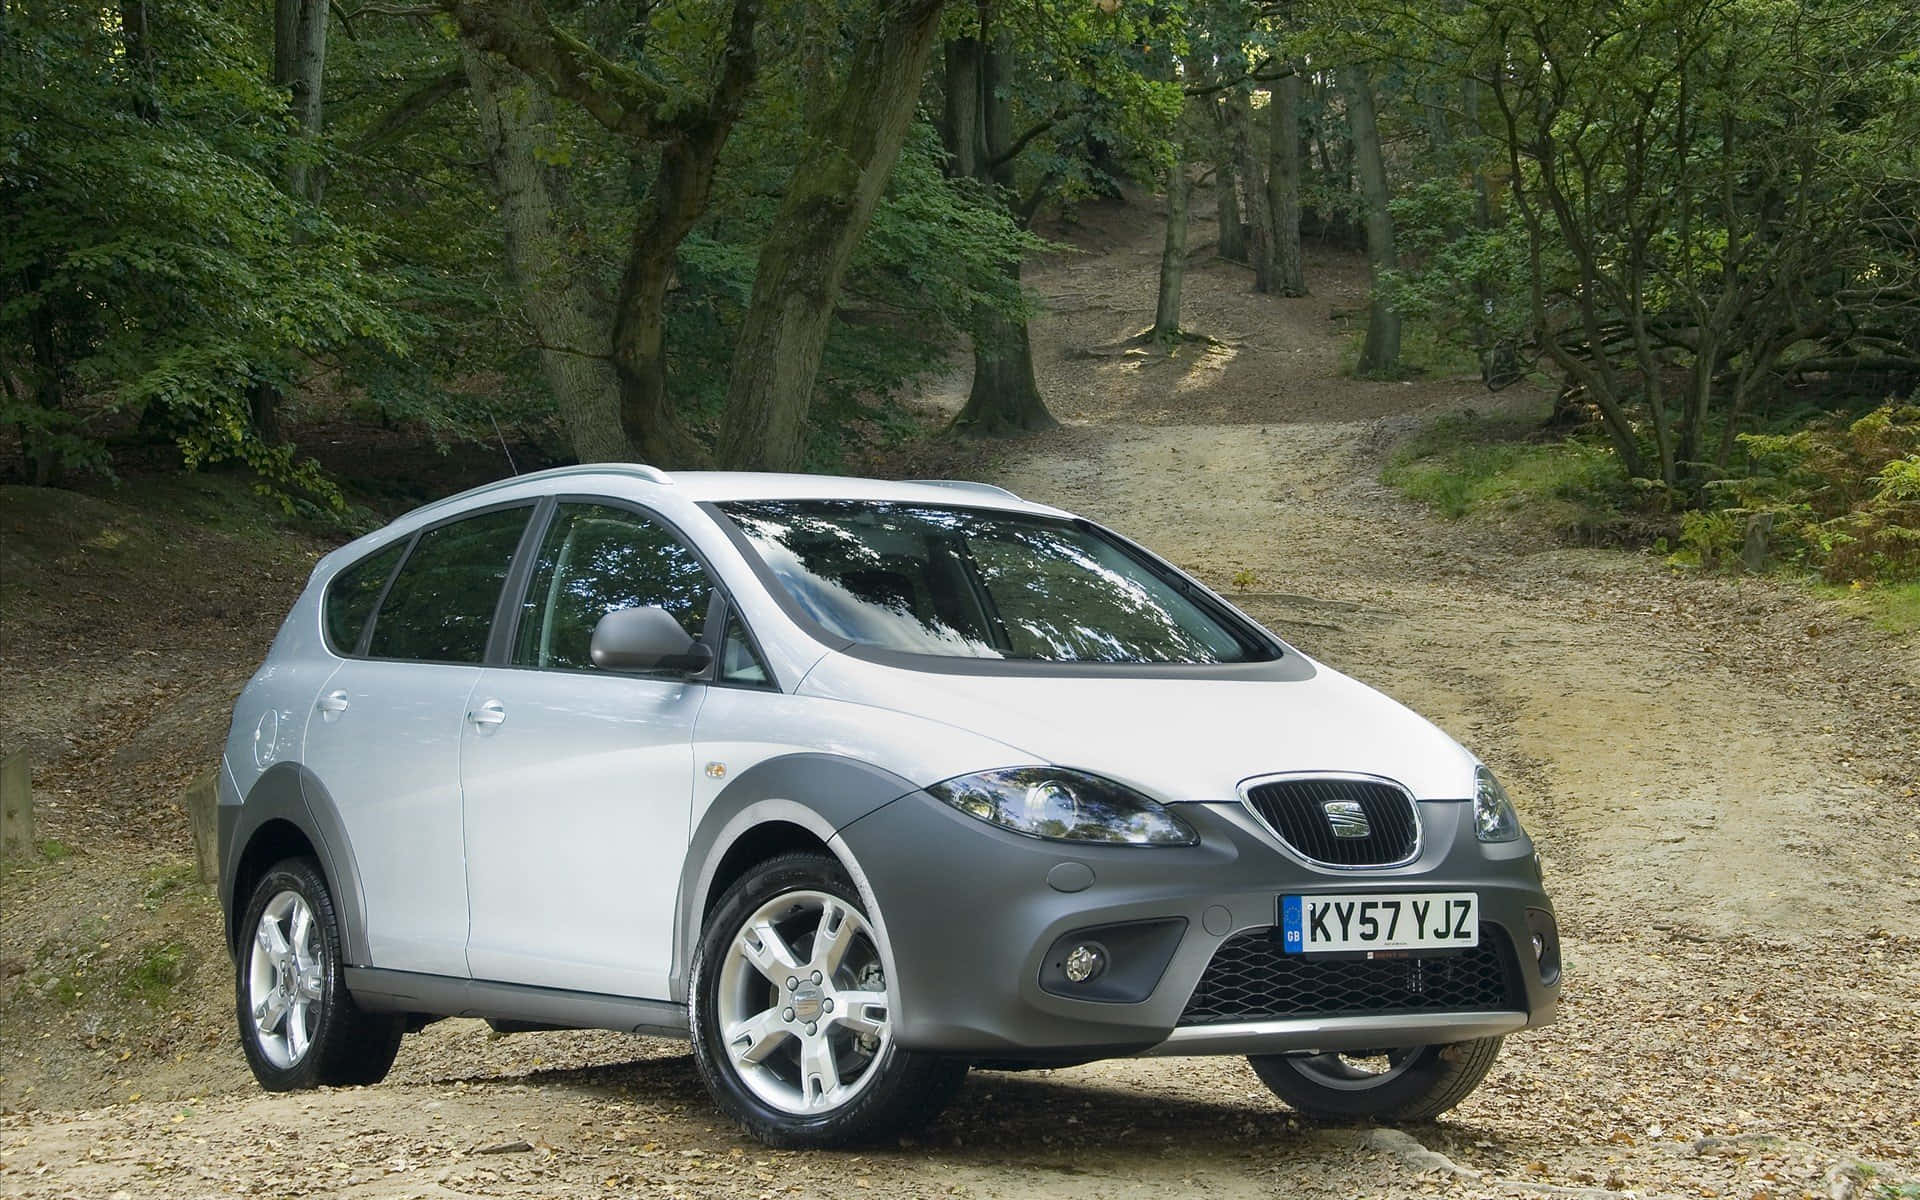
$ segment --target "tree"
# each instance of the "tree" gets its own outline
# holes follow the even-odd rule
[[[668,42],[651,71],[619,63],[553,23],[538,0],[449,0],[448,10],[473,45],[499,54],[556,96],[570,100],[637,153],[657,153],[657,170],[631,229],[606,337],[619,383],[619,421],[633,455],[653,462],[678,463],[703,457],[695,441],[681,423],[666,391],[665,302],[679,247],[708,206],[719,156],[740,114],[759,67],[754,35],[760,16],[760,0],[734,0],[716,50]],[[584,456],[604,452],[593,430],[606,428],[605,395],[590,388],[563,401],[561,410],[575,414],[576,452]],[[528,287],[561,287],[566,280],[549,272],[527,275]],[[538,306],[553,312],[569,307],[555,299],[542,299]],[[675,81],[665,66],[678,66],[681,81]],[[690,81],[712,81],[702,89]]]
[[[1247,193],[1247,235],[1244,259],[1254,270],[1254,291],[1261,293],[1272,292],[1274,284],[1275,246],[1268,182],[1254,152],[1251,107],[1247,84],[1229,89],[1225,94],[1224,108],[1228,137],[1224,155],[1236,164],[1238,177],[1245,182]]]
[[[1166,220],[1156,294],[1155,318],[1148,334],[1150,340],[1164,345],[1182,336],[1181,315],[1183,285],[1187,254],[1188,210],[1192,186],[1186,159],[1186,139],[1175,140],[1174,159],[1166,175]]]
[[[1300,79],[1296,69],[1271,83],[1269,110],[1269,157],[1267,182],[1269,215],[1272,225],[1273,273],[1271,291],[1281,296],[1298,297],[1309,294],[1304,277],[1300,230],[1300,189],[1301,183],[1299,113]]]
[[[1782,0],[1689,1],[1678,4],[1636,3],[1604,10],[1509,7],[1486,12],[1480,74],[1499,112],[1514,210],[1523,232],[1533,341],[1597,406],[1626,470],[1692,494],[1727,465],[1741,421],[1769,390],[1812,370],[1920,370],[1919,236],[1904,215],[1915,211],[1911,125],[1893,114],[1912,110],[1891,97],[1914,94],[1909,20],[1895,3],[1824,10]]]
[[[479,47],[472,38],[462,38],[462,51],[490,179],[503,222],[508,259],[529,321],[538,336],[540,363],[576,457],[582,462],[621,461],[633,456],[633,443],[622,423],[622,390],[612,351],[614,320],[610,302],[597,289],[591,272],[581,270],[575,255],[582,238],[581,215],[569,194],[564,170],[541,155],[553,139],[555,122],[550,99],[521,73]]]
[[[804,147],[761,255],[732,373],[719,444],[719,460],[730,466],[777,470],[798,470],[806,452],[806,418],[844,272],[878,203],[906,135],[937,26],[942,0],[874,0],[834,101],[809,117]]]
[[[946,46],[942,131],[955,177],[970,180],[1024,230],[1043,207],[1116,190],[1106,171],[1117,168],[1144,178],[1159,174],[1167,159],[1167,138],[1183,104],[1171,65],[1181,12],[1177,8],[1105,7],[1080,0],[1048,0],[1027,6],[984,0]],[[970,332],[974,355],[973,384],[954,428],[967,433],[994,435],[1050,428],[1055,424],[1037,388],[1025,307],[995,303],[979,309]],[[1017,287],[1020,270],[1018,257],[1004,264],[1008,282]]]
[[[203,0],[182,0],[158,23],[130,4],[119,22],[102,22],[97,11],[41,5],[10,9],[0,55],[0,144],[8,148],[0,186],[0,420],[17,427],[36,482],[55,482],[68,469],[109,469],[104,433],[132,427],[173,442],[186,466],[241,459],[277,487],[328,501],[332,491],[286,447],[264,441],[249,423],[245,393],[263,369],[285,372],[294,359],[324,361],[353,343],[371,343],[400,354],[415,326],[392,302],[391,280],[378,265],[369,239],[292,204],[275,178],[285,150],[284,99],[271,89],[246,29]]]
[[[1375,109],[1372,79],[1367,67],[1357,65],[1340,70],[1354,148],[1356,172],[1359,176],[1365,222],[1371,293],[1367,329],[1356,372],[1364,376],[1389,376],[1399,371],[1401,319],[1384,290],[1385,277],[1399,268],[1384,156]]]
[[[982,194],[1007,207],[1010,216],[1024,228],[1046,195],[1044,187],[1023,198],[1016,194],[1015,162],[1024,147],[1013,145],[1011,84],[1005,77],[1011,39],[994,28],[989,4],[978,8],[979,29],[974,35],[952,38],[945,47],[945,132],[951,174],[975,184]],[[955,427],[974,434],[999,435],[1045,430],[1057,425],[1040,393],[1032,361],[1031,340],[1024,312],[988,301],[976,307],[970,332],[974,367],[967,401],[955,422]],[[1017,290],[1021,275],[1020,257],[1011,254],[1000,265],[1009,283]]]
[[[286,164],[286,191],[297,199],[316,206],[321,201],[324,185],[317,144],[323,130],[325,69],[330,6],[327,0],[274,0],[274,30],[273,83],[287,92],[291,117],[297,134]]]

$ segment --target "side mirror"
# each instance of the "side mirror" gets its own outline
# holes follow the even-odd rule
[[[688,636],[675,619],[661,607],[651,606],[616,610],[605,615],[596,625],[590,643],[590,658],[595,667],[608,670],[650,671],[657,670],[696,674],[712,663],[713,655],[708,647]]]

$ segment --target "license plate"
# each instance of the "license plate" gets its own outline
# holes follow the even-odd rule
[[[1284,951],[1290,954],[1394,950],[1466,949],[1478,945],[1477,894],[1459,893],[1289,895],[1280,897]]]

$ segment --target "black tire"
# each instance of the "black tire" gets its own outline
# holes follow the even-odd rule
[[[862,1089],[841,1106],[819,1114],[801,1114],[782,1110],[766,1102],[742,1080],[721,1039],[718,1013],[721,966],[737,934],[753,914],[785,895],[805,892],[830,894],[864,916],[868,915],[857,890],[837,860],[823,854],[797,852],[779,855],[753,867],[727,891],[706,922],[692,963],[689,1008],[692,1045],[699,1074],[719,1107],[759,1141],[780,1149],[812,1149],[876,1143],[922,1126],[940,1113],[950,1102],[967,1074],[967,1062],[902,1049],[889,1038],[880,1050]]]
[[[1392,1070],[1373,1081],[1358,1073],[1342,1087],[1328,1080],[1340,1065],[1336,1056],[1249,1056],[1249,1064],[1270,1090],[1302,1116],[1312,1120],[1347,1123],[1364,1120],[1411,1122],[1432,1120],[1463,1101],[1485,1077],[1500,1051],[1503,1039],[1495,1037],[1459,1043],[1414,1047],[1388,1052]]]
[[[403,1015],[364,1012],[356,1005],[345,984],[337,914],[318,862],[308,857],[286,859],[270,868],[257,884],[244,912],[236,962],[236,1014],[242,1046],[252,1072],[264,1090],[280,1092],[326,1086],[372,1085],[385,1077],[394,1061],[405,1028]],[[312,1030],[302,1053],[288,1065],[276,1063],[256,1026],[250,1002],[250,977],[260,948],[256,935],[268,906],[289,891],[299,897],[311,912],[318,963],[318,993],[304,1027]]]

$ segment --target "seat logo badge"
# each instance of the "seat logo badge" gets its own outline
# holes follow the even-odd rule
[[[1323,806],[1333,836],[1342,839],[1358,839],[1370,836],[1370,823],[1361,805],[1353,801],[1326,801]]]
[[[705,764],[705,772],[708,777],[716,780],[726,778],[727,768],[725,762],[714,761]]]

